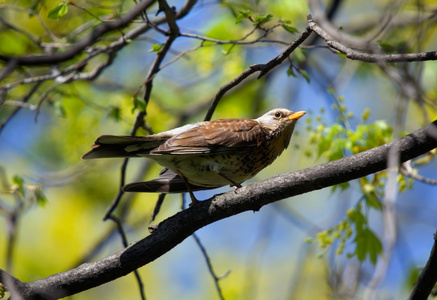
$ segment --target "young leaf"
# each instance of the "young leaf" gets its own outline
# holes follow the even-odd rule
[[[49,10],[48,14],[48,18],[58,20],[68,12],[68,3],[64,2],[61,2],[55,7]]]
[[[157,53],[162,49],[163,45],[164,44],[155,44],[151,47],[153,48],[149,50],[149,52],[153,52]]]
[[[21,176],[15,175],[12,180],[13,184],[12,189],[19,192],[20,194],[24,195],[24,180]]]
[[[287,31],[292,34],[295,34],[300,32],[294,27],[286,24],[282,24],[282,27]]]
[[[369,229],[365,228],[364,230],[358,232],[354,240],[356,244],[356,248],[355,253],[359,261],[363,261],[368,256],[371,262],[375,265],[377,260],[378,254],[382,253],[382,245],[380,241],[376,235]]]
[[[243,19],[247,18],[251,18],[252,14],[251,11],[247,10],[244,10],[240,11],[235,20],[235,24],[237,24],[243,20]]]
[[[265,14],[259,15],[255,17],[254,24],[256,25],[260,25],[267,22],[271,20],[273,16],[271,14],[267,13]]]
[[[289,68],[287,70],[287,76],[291,77],[289,76],[291,76],[296,78],[296,74],[295,74],[293,69],[294,69],[292,65],[290,64]],[[308,118],[307,120],[309,120]]]
[[[380,42],[382,41],[378,42],[378,46],[386,53],[394,53],[395,51],[395,47],[392,45],[388,43],[384,42]]]
[[[120,117],[121,113],[120,107],[116,106],[112,106],[109,113],[109,117],[113,118],[116,121],[120,121]]]
[[[34,194],[36,201],[39,206],[43,207],[48,201],[42,190],[40,186],[34,190]]]
[[[136,112],[134,111],[137,110],[138,110],[144,113],[146,111],[147,105],[144,100],[141,99],[137,97],[133,97],[133,102],[134,105],[132,109],[132,113]]]
[[[299,69],[298,72],[306,79],[307,83],[310,83],[310,78],[307,72],[305,72],[307,71],[303,69]]]

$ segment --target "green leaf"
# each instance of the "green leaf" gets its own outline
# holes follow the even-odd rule
[[[67,116],[65,108],[62,104],[61,101],[58,101],[54,102],[54,111],[56,115],[56,116],[64,118]]]
[[[61,2],[55,7],[49,10],[48,14],[48,18],[50,19],[54,19],[58,20],[68,12],[68,3],[64,2]]]
[[[282,24],[282,27],[287,31],[292,34],[295,34],[300,32],[294,27],[286,24]]]
[[[329,150],[331,146],[331,140],[330,138],[322,137],[321,141],[319,142],[318,149],[318,157],[322,156],[321,155]]]
[[[144,113],[146,112],[147,105],[144,100],[137,97],[134,97],[133,100],[134,107],[132,109],[132,113],[133,113],[137,110],[138,110]]]
[[[340,189],[340,191],[342,191],[346,190],[349,186],[350,185],[349,182],[345,182],[343,183],[337,184],[333,186],[332,185],[331,192],[333,192],[338,189]]]
[[[366,228],[360,232],[357,231],[356,237],[355,237],[354,241],[356,244],[356,248],[355,253],[359,261],[364,261],[369,256],[371,263],[375,265],[377,260],[378,255],[382,252],[382,245],[378,237],[368,228]]]
[[[235,20],[235,24],[237,24],[243,20],[243,19],[247,18],[251,18],[252,14],[250,10],[243,10],[241,11],[240,11]]]
[[[368,228],[367,221],[364,215],[361,212],[359,205],[357,208],[349,210],[347,214],[350,221],[355,224],[356,231],[356,235],[354,240],[356,247],[354,254],[356,255],[358,260],[362,262],[368,257],[373,264],[376,264],[377,259],[378,255],[382,252],[382,245],[380,241],[376,235]]]
[[[273,15],[272,15],[268,13],[264,13],[266,14],[259,15],[255,17],[254,24],[256,25],[260,25],[269,21],[272,19]]]
[[[21,176],[15,175],[12,180],[13,184],[14,184],[12,188],[13,190],[17,190],[19,192],[23,195],[24,195],[24,180]]]
[[[109,113],[109,117],[115,120],[116,121],[120,121],[120,117],[121,113],[120,108],[117,106],[112,106],[110,111]]]
[[[362,230],[363,226],[366,225],[367,227],[367,222],[363,214],[361,213],[359,205],[357,208],[348,210],[347,215],[350,221],[355,224],[355,225],[357,232],[357,233]]]
[[[363,122],[368,120],[369,117],[371,113],[371,110],[368,108],[366,108],[363,113],[362,116],[362,120]]]
[[[307,72],[305,72],[307,71],[303,69],[299,69],[298,72],[306,79],[307,83],[310,83],[310,78]]]
[[[45,206],[45,205],[48,201],[46,197],[42,191],[41,187],[39,186],[34,190],[34,194],[37,204],[42,207]]]
[[[294,73],[294,69],[292,65],[290,64],[289,68],[287,70],[287,76],[291,77],[289,76],[291,76],[296,78],[296,74]]]
[[[155,52],[157,53],[162,49],[163,45],[164,44],[155,44],[151,47],[153,48],[148,51],[151,52]]]
[[[378,45],[385,53],[391,53],[395,52],[395,47],[388,43],[384,42],[379,42]]]
[[[407,280],[408,286],[412,288],[417,282],[419,278],[420,274],[422,270],[421,268],[417,268],[417,266],[413,266],[409,271]]]
[[[14,179],[12,180],[14,184],[17,184],[19,186],[23,186],[24,182],[23,178],[20,176],[16,175],[12,178]]]

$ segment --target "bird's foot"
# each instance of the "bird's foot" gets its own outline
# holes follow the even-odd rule
[[[192,202],[189,204],[189,207],[192,207],[199,203],[200,201],[195,198],[194,195],[190,195],[191,197]]]
[[[237,190],[242,187],[242,185],[237,183],[233,185],[234,192],[237,193]]]

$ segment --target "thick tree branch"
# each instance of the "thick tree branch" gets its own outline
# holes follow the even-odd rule
[[[428,261],[419,277],[419,278],[414,287],[409,299],[412,300],[418,300],[427,299],[431,292],[437,281],[437,231],[434,235],[434,244],[431,251],[429,260]]]
[[[256,211],[265,205],[283,199],[355,179],[383,170],[387,168],[387,158],[390,149],[395,143],[399,153],[400,161],[404,162],[427,152],[437,147],[437,140],[431,137],[437,129],[437,121],[413,133],[391,143],[342,159],[291,173],[281,174],[260,182],[248,185],[233,192],[217,195],[194,206],[178,213],[159,224],[151,235],[123,250],[99,261],[85,264],[71,270],[28,283],[14,281],[17,288],[25,299],[55,299],[81,292],[126,275],[163,255],[199,229],[216,221],[247,211]],[[0,270],[0,282],[5,282],[9,275]]]

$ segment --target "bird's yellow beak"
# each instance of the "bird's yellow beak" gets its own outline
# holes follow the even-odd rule
[[[300,118],[307,113],[304,111],[298,111],[300,112],[296,112],[292,114],[288,117],[290,121],[291,120],[296,120]]]

